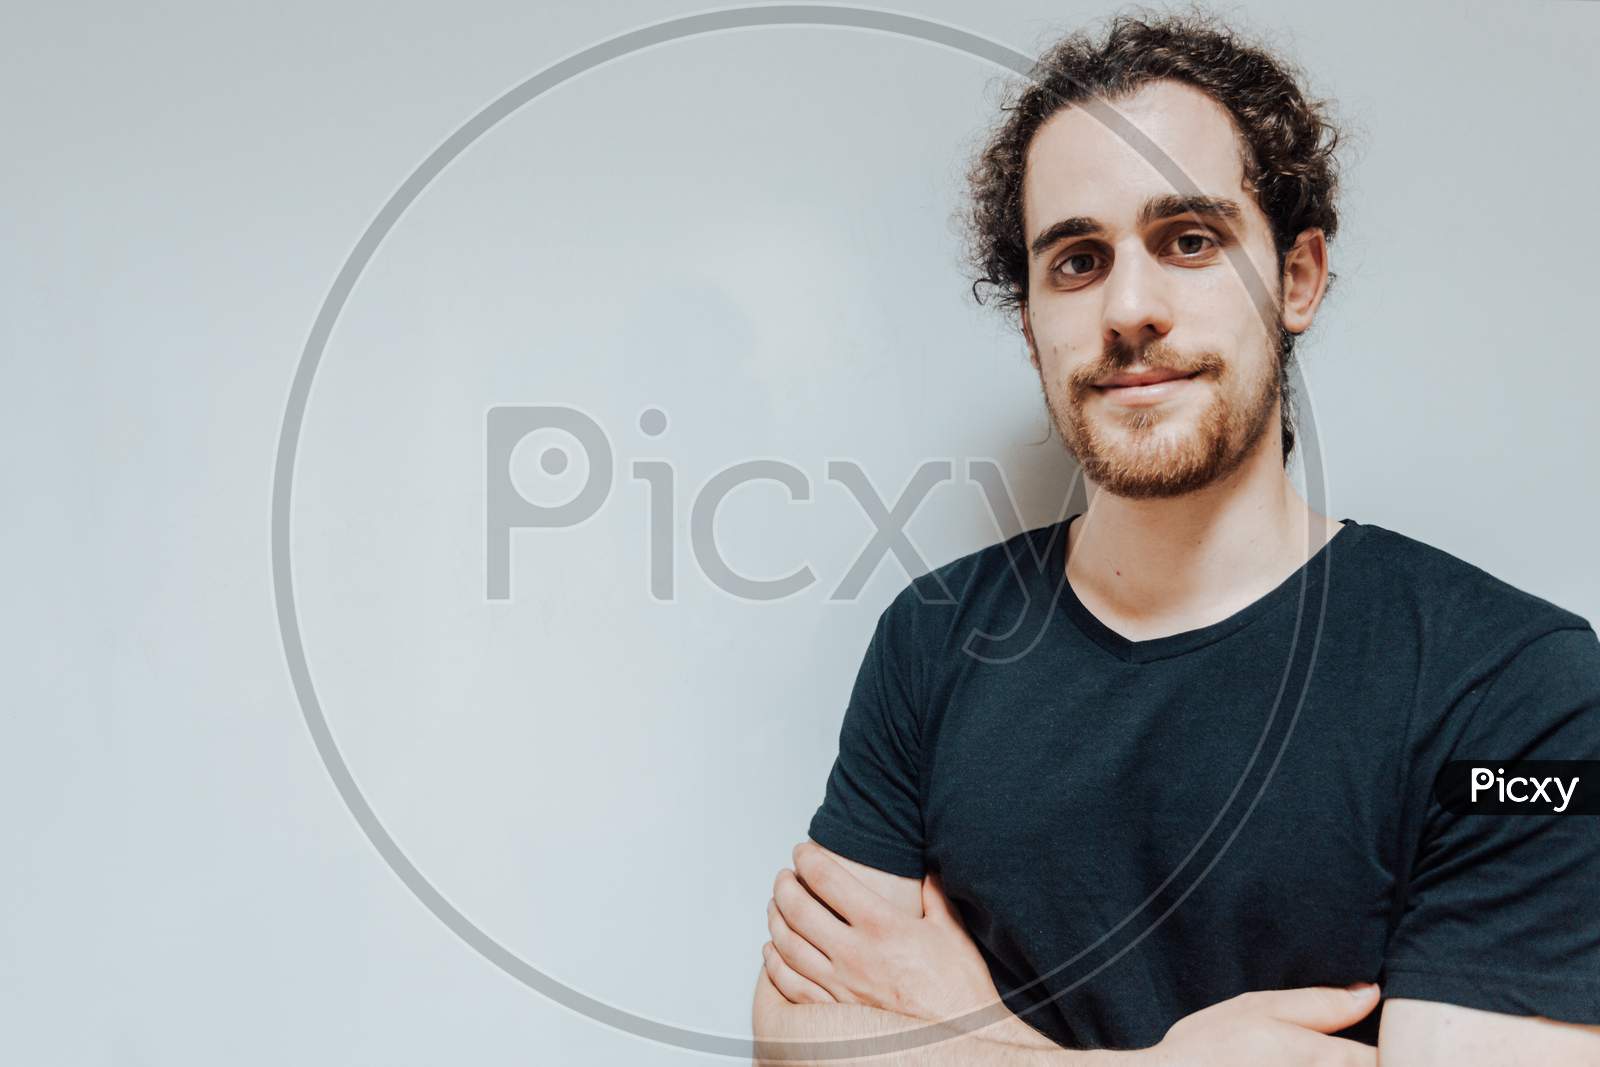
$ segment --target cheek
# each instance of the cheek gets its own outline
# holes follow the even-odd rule
[[[1264,372],[1261,364],[1270,365],[1274,349],[1276,322],[1269,309],[1265,319],[1232,272],[1213,272],[1205,279],[1196,281],[1175,313],[1173,339],[1180,349],[1191,352],[1206,350],[1217,352],[1228,365],[1228,375],[1236,385]]]
[[[1219,269],[1194,271],[1183,288],[1182,304],[1176,310],[1178,325],[1188,324],[1213,336],[1226,337],[1239,333],[1259,317],[1247,288],[1229,265]]]
[[[1052,309],[1035,315],[1030,324],[1042,369],[1052,379],[1064,377],[1079,365],[1098,359],[1098,332],[1094,322],[1083,316],[1063,313],[1060,309]]]
[[[1262,336],[1264,324],[1276,324],[1275,296],[1279,281],[1273,259],[1253,253],[1230,256],[1221,270],[1201,272],[1205,276],[1198,280],[1195,292],[1204,298],[1204,305],[1217,321],[1239,323],[1239,335],[1254,339]]]

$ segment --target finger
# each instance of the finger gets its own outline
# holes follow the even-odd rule
[[[762,948],[764,966],[769,978],[787,1001],[797,1004],[815,1003],[833,1003],[835,999],[824,990],[789,968],[769,941]]]
[[[833,993],[836,985],[832,963],[821,952],[790,928],[773,901],[769,899],[768,912],[768,924],[771,943],[788,966],[797,973]]]
[[[1369,984],[1354,991],[1331,986],[1323,986],[1252,992],[1241,995],[1247,1002],[1271,1017],[1322,1033],[1331,1033],[1353,1024],[1369,1014],[1379,1001],[1378,986]]]
[[[882,924],[898,915],[887,900],[864,884],[841,865],[829,858],[821,847],[807,839],[796,845],[793,851],[794,869],[806,888],[848,923],[856,925]]]
[[[800,883],[792,870],[785,868],[779,871],[773,890],[772,897],[788,926],[830,959],[843,948],[850,928],[833,915]]]

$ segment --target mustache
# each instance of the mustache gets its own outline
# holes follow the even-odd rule
[[[1172,346],[1162,342],[1153,342],[1137,350],[1118,340],[1107,345],[1101,360],[1083,368],[1073,376],[1074,393],[1090,388],[1097,382],[1137,365],[1152,370],[1168,370],[1181,374],[1189,374],[1221,371],[1226,363],[1216,352],[1205,352],[1187,357]]]

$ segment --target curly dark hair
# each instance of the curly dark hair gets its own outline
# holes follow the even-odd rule
[[[1056,42],[1038,59],[1025,85],[1013,91],[1001,108],[1005,115],[967,171],[970,202],[964,220],[969,265],[978,273],[971,294],[983,305],[982,285],[997,293],[997,307],[1015,313],[1027,300],[1028,268],[1022,201],[1026,153],[1037,130],[1051,116],[1075,102],[1097,96],[1114,102],[1161,78],[1183,82],[1208,94],[1232,115],[1240,148],[1245,186],[1271,225],[1280,276],[1285,256],[1302,230],[1319,227],[1330,241],[1337,231],[1338,149],[1342,136],[1330,118],[1330,101],[1307,98],[1300,85],[1305,76],[1289,62],[1241,36],[1204,11],[1194,7],[1187,14],[1152,14],[1139,8],[1113,16],[1100,40],[1081,30]],[[1285,465],[1296,439],[1288,373],[1296,335],[1279,326],[1279,374],[1283,398],[1282,445]]]

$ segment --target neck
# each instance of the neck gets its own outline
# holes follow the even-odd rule
[[[1304,564],[1339,529],[1339,523],[1313,511],[1297,492],[1282,466],[1277,434],[1270,434],[1233,473],[1202,489],[1173,498],[1131,499],[1100,492],[1091,482],[1089,507],[1069,528],[1067,576],[1076,595],[1107,623],[1135,640],[1177,632],[1222,620],[1270,591]]]

